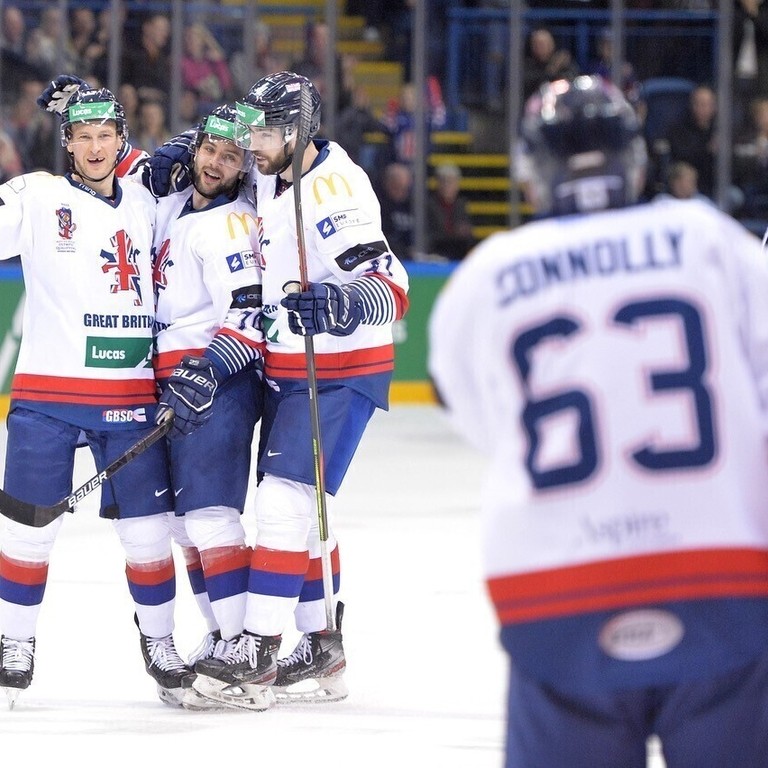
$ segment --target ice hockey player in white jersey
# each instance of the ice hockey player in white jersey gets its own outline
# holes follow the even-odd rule
[[[262,359],[264,342],[261,327],[261,271],[258,261],[258,231],[254,207],[240,189],[254,159],[251,152],[236,145],[236,114],[233,106],[222,104],[205,117],[192,142],[191,187],[159,199],[153,252],[156,305],[155,370],[162,391],[159,418],[166,407],[176,414],[169,447],[175,503],[175,540],[184,545],[184,554],[195,568],[199,557],[204,582],[199,593],[206,591],[210,600],[209,633],[197,657],[209,658],[242,632],[251,549],[245,545],[245,532],[241,523],[251,467],[251,445],[255,425],[261,415],[262,383],[255,364]],[[184,705],[197,710],[205,705],[191,688],[185,694]],[[192,436],[190,422],[199,427]]]
[[[251,179],[260,227],[260,250],[264,260],[263,317],[265,336],[265,408],[260,434],[258,471],[260,482],[256,497],[257,540],[251,560],[244,632],[231,643],[222,657],[197,662],[195,689],[217,701],[248,709],[265,709],[276,699],[338,700],[346,695],[341,627],[343,604],[336,601],[333,627],[326,617],[315,482],[304,335],[313,336],[319,391],[319,406],[329,509],[374,409],[388,406],[388,391],[394,364],[392,325],[407,309],[408,276],[381,231],[379,205],[368,178],[337,143],[313,138],[304,157],[301,183],[310,291],[286,295],[286,285],[300,280],[291,162],[297,133],[301,85],[308,86],[312,103],[310,137],[314,137],[320,125],[320,96],[310,80],[291,72],[278,72],[261,79],[237,105],[239,120],[248,131],[247,145],[256,155]],[[167,169],[186,159],[176,140],[154,155],[167,187],[171,180]],[[277,661],[281,635],[292,614],[303,637],[292,653]],[[333,601],[340,584],[338,548],[331,529],[326,543],[331,555]],[[296,683],[308,684],[307,690],[296,691]]]
[[[22,175],[0,186],[0,259],[21,254],[26,294],[20,351],[12,385],[4,485],[6,493],[33,504],[51,505],[71,492],[75,449],[83,434],[99,471],[151,430],[157,405],[152,358],[154,311],[151,254],[156,202],[140,184],[120,184],[114,172],[128,132],[122,107],[109,90],[80,88],[62,114],[61,141],[69,156],[70,170],[62,177],[40,172]],[[112,521],[126,554],[126,575],[134,604],[145,663],[165,701],[181,694],[181,680],[190,673],[176,652],[172,636],[175,580],[167,512],[170,508],[169,481],[163,446],[159,442],[134,460],[102,486],[100,515]],[[60,517],[41,529],[7,521],[0,555],[0,683],[12,696],[29,685],[33,675],[37,620],[47,579],[49,555],[64,518]],[[87,645],[70,632],[73,659]]]
[[[646,738],[658,735],[668,768],[763,766],[768,752],[768,540],[766,440],[768,425],[768,269],[757,238],[712,205],[674,200],[634,205],[642,182],[644,151],[635,112],[615,87],[594,77],[548,83],[527,103],[522,129],[532,200],[543,218],[486,239],[457,268],[436,302],[429,324],[429,369],[446,410],[460,432],[490,458],[483,506],[485,570],[510,665],[506,767],[646,766]]]

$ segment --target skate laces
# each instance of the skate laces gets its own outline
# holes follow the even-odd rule
[[[189,665],[192,666],[198,661],[215,657],[217,648],[220,643],[224,642],[218,632],[208,632],[198,647],[190,656]]]
[[[226,664],[238,664],[246,662],[254,669],[257,667],[258,654],[261,644],[261,638],[255,635],[243,634],[230,640],[220,640],[215,646],[213,657],[221,661]]]
[[[2,668],[11,671],[25,672],[30,671],[34,657],[34,639],[22,640],[16,640],[6,637],[2,637]]]
[[[172,635],[161,638],[146,638],[147,652],[152,665],[161,670],[166,671],[185,670],[187,666],[180,657],[175,647]]]
[[[294,650],[289,656],[277,660],[278,666],[283,667],[291,666],[298,663],[303,663],[308,666],[312,663],[313,659],[312,643],[308,634],[304,634]]]

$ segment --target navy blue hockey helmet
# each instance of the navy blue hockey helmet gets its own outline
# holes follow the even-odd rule
[[[282,127],[279,137],[281,145],[290,141],[295,134],[298,124],[301,104],[300,93],[301,85],[305,84],[309,89],[312,106],[312,113],[310,123],[309,138],[315,136],[319,130],[321,119],[321,99],[316,87],[308,78],[293,72],[281,71],[264,77],[255,83],[244,98],[236,103],[239,122],[249,130],[252,143],[258,128]],[[269,147],[260,147],[249,144],[250,148],[256,149]]]
[[[193,152],[199,148],[206,137],[212,142],[223,141],[228,142],[242,149],[243,144],[247,142],[248,130],[238,121],[236,107],[231,104],[223,104],[216,107],[200,121],[196,128],[192,144]],[[241,169],[244,173],[249,171],[253,163],[253,153],[246,148]]]
[[[602,78],[591,76],[579,76],[571,81],[559,80],[544,84],[527,102],[523,118],[518,171],[518,179],[526,184],[529,197],[538,212],[558,215],[625,206],[637,200],[644,180],[646,153],[639,120],[634,110],[618,88]]]
[[[111,91],[105,88],[98,88],[82,87],[74,93],[62,114],[61,130],[61,143],[65,148],[71,138],[71,126],[76,123],[104,123],[111,120],[115,122],[118,135],[125,140],[129,137],[124,108],[117,100]]]

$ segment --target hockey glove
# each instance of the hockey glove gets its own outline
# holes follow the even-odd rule
[[[159,147],[152,156],[145,161],[142,168],[142,182],[155,197],[163,197],[171,192],[184,190],[191,181],[188,168],[191,158],[190,149],[195,133],[193,128],[174,137]]]
[[[211,415],[214,396],[218,386],[217,372],[209,358],[185,355],[179,365],[172,373],[161,395],[154,423],[159,424],[166,420],[169,409],[174,415],[174,423],[168,435],[172,438],[189,435],[205,423]]]
[[[68,105],[73,94],[81,88],[90,88],[87,82],[73,75],[61,74],[51,81],[36,100],[37,105],[47,111],[61,116]]]
[[[303,336],[310,336],[326,332],[336,336],[345,336],[353,333],[362,320],[363,312],[360,296],[356,289],[349,285],[338,285],[330,283],[310,283],[308,291],[288,293],[280,302],[288,311],[288,320],[290,329],[293,333]]]

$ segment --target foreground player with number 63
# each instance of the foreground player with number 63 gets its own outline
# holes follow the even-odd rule
[[[670,200],[636,205],[645,167],[645,148],[635,112],[616,88],[594,77],[548,83],[527,103],[522,128],[521,178],[542,219],[488,238],[460,264],[436,302],[429,325],[429,369],[450,418],[463,435],[491,458],[484,508],[486,576],[510,662],[506,768],[646,767],[646,739],[658,736],[668,768],[759,768],[768,755],[768,469],[768,263],[757,238],[707,202]]]

